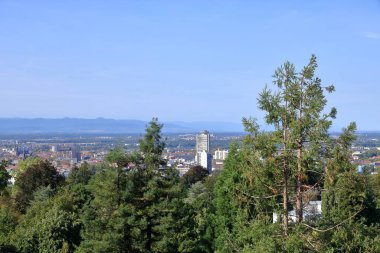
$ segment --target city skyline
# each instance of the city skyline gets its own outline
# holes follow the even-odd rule
[[[84,118],[138,119],[147,121],[153,117],[158,117],[160,121],[198,121],[239,123],[242,117],[256,116],[262,124],[263,114],[257,109],[256,98],[266,84],[271,84],[273,71],[286,60],[295,63],[298,70],[305,65],[313,52],[317,55],[319,66],[317,74],[325,84],[335,84],[336,92],[327,96],[329,107],[337,107],[338,114],[332,129],[337,130],[356,120],[359,130],[380,130],[377,108],[380,104],[376,96],[380,93],[380,80],[378,75],[380,51],[380,3],[376,1],[321,1],[307,4],[301,1],[274,1],[269,3],[238,1],[193,1],[185,3],[174,1],[155,2],[151,1],[114,1],[106,3],[102,1],[32,1],[0,1],[0,55],[0,80],[2,91],[2,99],[0,103],[0,116],[7,118],[61,118],[65,117]]]

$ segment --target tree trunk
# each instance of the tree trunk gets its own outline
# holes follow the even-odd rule
[[[298,223],[302,222],[303,218],[303,214],[302,185],[302,152],[303,146],[302,129],[303,122],[302,124],[303,106],[303,77],[300,83],[300,92],[299,111],[298,120],[300,133],[299,134],[299,138],[297,141],[297,165],[296,186],[296,222]]]
[[[288,176],[287,155],[287,106],[287,102],[286,100],[285,107],[285,115],[284,119],[285,123],[283,127],[283,143],[284,147],[283,154],[283,175],[284,179],[283,198],[283,204],[284,216],[283,223],[284,231],[285,235],[288,235],[288,221],[289,223],[288,214]]]
[[[283,167],[284,180],[283,199],[284,218],[283,221],[284,231],[285,235],[288,235],[288,173],[286,164],[286,160],[284,158],[284,169]]]
[[[303,209],[302,190],[302,145],[299,141],[297,149],[297,168],[296,187],[296,222],[298,223],[302,222],[303,218]]]
[[[152,225],[150,219],[148,221],[146,233],[147,239],[146,243],[145,248],[148,252],[151,252],[152,242]]]

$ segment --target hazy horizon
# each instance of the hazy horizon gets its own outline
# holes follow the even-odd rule
[[[5,0],[0,2],[0,79],[2,95],[0,102],[0,116],[11,118],[97,118],[150,120],[154,115],[164,122],[176,121],[195,122],[203,121],[240,123],[242,117],[255,117],[263,124],[263,113],[257,108],[256,101],[258,94],[266,84],[271,84],[274,70],[286,60],[295,63],[298,71],[307,63],[311,53],[316,54],[319,66],[316,73],[326,85],[335,84],[336,92],[327,96],[328,102],[327,109],[334,106],[339,110],[332,129],[339,129],[356,120],[359,129],[372,130],[380,129],[378,114],[380,83],[378,72],[380,68],[380,2],[373,0],[361,2],[353,1],[320,1],[316,2],[294,1],[193,1],[189,2],[167,1],[47,1]]]
[[[144,128],[151,119],[147,120],[131,119],[116,119],[100,117],[94,118],[78,118],[74,117],[52,118],[42,118],[6,117],[0,117],[0,123],[6,123],[6,126],[0,126],[0,133],[4,133],[10,130],[4,132],[4,128],[13,128],[26,129],[22,131],[28,132],[31,127],[43,127],[43,125],[38,125],[44,122],[38,122],[38,124],[32,124],[29,122],[41,120],[50,122],[54,121],[57,123],[67,120],[72,121],[77,121],[75,127],[84,127],[88,127],[87,123],[92,122],[112,121],[110,127],[118,127],[117,131],[108,130],[104,133],[113,133],[117,134],[122,133],[128,133],[125,123],[139,123],[139,132],[144,132]],[[204,130],[209,130],[217,132],[244,132],[244,128],[242,122],[214,121],[162,121],[158,119],[164,126],[164,132],[175,133],[182,133],[191,132],[193,133]],[[380,132],[380,129],[362,129],[358,128],[357,132]],[[264,124],[260,124],[260,128],[263,130],[270,131],[274,128],[265,124]],[[330,132],[340,132],[345,126],[339,127],[341,128],[335,127],[330,128]],[[50,130],[45,133],[54,133],[54,130]],[[8,123],[13,120],[18,121],[11,124]],[[61,127],[65,129],[65,126],[58,125],[55,127]],[[130,133],[137,133],[136,128]],[[68,133],[76,133],[72,130],[69,130]],[[67,130],[62,130],[63,132],[68,131]],[[124,131],[122,127],[126,128]],[[21,126],[17,125],[21,123]],[[70,125],[68,126],[72,127],[74,126]],[[15,132],[21,132],[19,130]],[[40,130],[38,131],[45,132]]]

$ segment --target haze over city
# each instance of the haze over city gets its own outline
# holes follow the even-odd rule
[[[312,53],[316,54],[318,62],[317,74],[326,85],[335,84],[336,92],[328,96],[328,107],[337,106],[338,114],[332,129],[338,129],[356,120],[359,130],[380,130],[378,115],[380,84],[379,72],[380,68],[380,1],[222,1],[51,1],[1,0],[0,5],[0,84],[1,88],[0,117],[9,118],[60,118],[64,117],[129,119],[148,120],[156,116],[162,121],[218,121],[239,123],[243,116],[255,116],[262,122],[263,113],[257,109],[257,96],[266,84],[271,84],[274,70],[286,60],[295,63],[297,69],[305,65]]]
[[[0,0],[0,253],[285,253],[380,253],[380,99],[380,0],[347,1],[253,0],[63,0]]]

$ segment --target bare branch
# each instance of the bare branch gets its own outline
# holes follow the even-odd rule
[[[320,232],[326,232],[334,229],[343,224],[357,215],[362,211],[363,211],[364,208],[361,208],[360,210],[346,219],[339,223],[329,228],[325,229],[318,229],[309,225],[305,223],[300,223],[303,225],[315,231]]]

